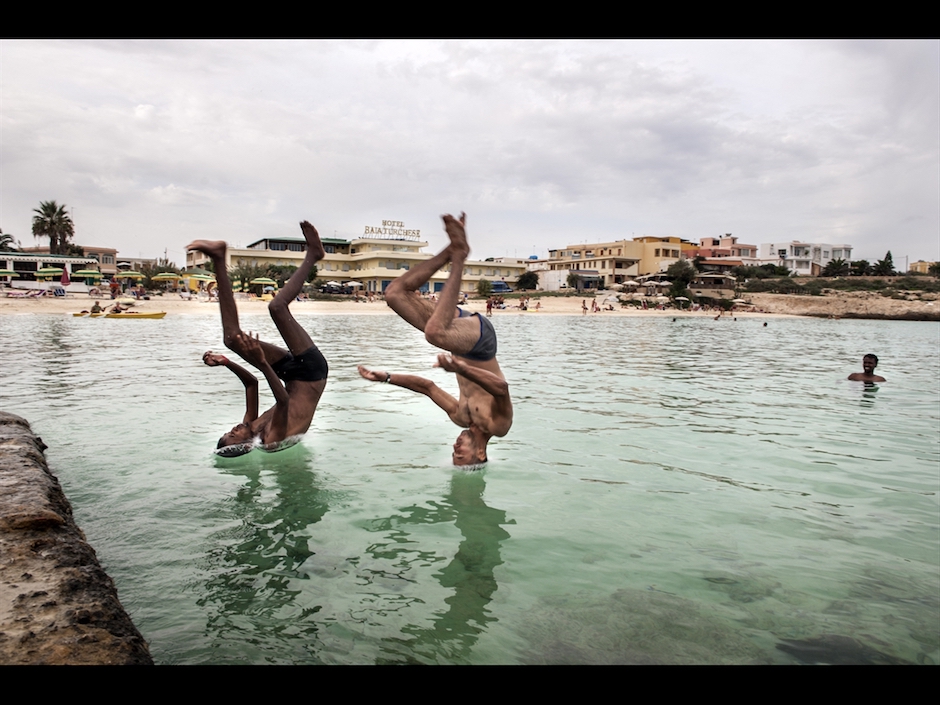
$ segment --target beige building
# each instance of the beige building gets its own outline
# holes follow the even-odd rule
[[[909,271],[918,273],[923,274],[929,274],[929,268],[935,264],[934,262],[930,262],[919,260],[909,265]]]
[[[686,240],[676,237],[663,237],[643,236],[629,240],[623,240],[593,244],[570,245],[563,249],[549,250],[549,257],[545,267],[549,272],[571,271],[586,279],[594,280],[600,288],[629,280],[633,277],[665,271],[670,265],[689,255],[697,246]]]
[[[372,235],[349,240],[334,238],[322,238],[326,255],[318,264],[317,278],[344,283],[350,281],[359,282],[363,287],[363,291],[382,292],[391,282],[413,266],[434,256],[421,250],[429,244],[410,234],[384,237]],[[245,266],[257,267],[290,265],[297,266],[304,257],[306,242],[301,238],[266,238],[252,243],[244,248],[231,248],[227,249],[226,264],[229,269]],[[491,282],[503,281],[512,287],[527,267],[523,261],[468,261],[464,265],[461,286],[462,291],[475,292],[480,278]],[[434,275],[422,291],[440,292],[450,272],[450,264]],[[187,267],[204,267],[209,259],[201,252],[188,252],[186,263]]]

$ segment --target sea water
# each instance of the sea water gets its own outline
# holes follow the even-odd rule
[[[279,453],[224,460],[212,456],[216,440],[244,414],[244,393],[234,374],[200,363],[205,349],[223,350],[217,316],[171,316],[159,322],[25,315],[0,317],[0,409],[25,416],[48,445],[47,456],[82,526],[159,664],[310,663],[316,664],[783,663],[806,660],[940,664],[940,327],[933,323],[804,319],[763,319],[573,316],[502,312],[493,319],[499,336],[499,358],[514,397],[515,423],[509,435],[490,444],[490,465],[470,474],[450,467],[451,446],[459,431],[430,400],[407,390],[360,379],[355,365],[426,376],[455,394],[453,375],[431,367],[437,351],[396,316],[312,315],[296,303],[297,316],[329,360],[331,378],[303,444]],[[845,381],[869,352],[879,355],[885,383],[873,387]],[[280,340],[266,313],[243,316],[243,328]],[[262,381],[262,404],[273,402]]]

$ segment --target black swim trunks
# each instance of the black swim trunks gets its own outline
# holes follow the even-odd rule
[[[468,359],[480,361],[488,361],[494,359],[497,353],[497,340],[495,330],[491,322],[486,318],[477,313],[470,313],[458,308],[460,317],[477,316],[480,322],[480,338],[471,350],[467,353],[458,356]]]
[[[313,346],[301,354],[296,356],[289,353],[283,358],[274,364],[272,368],[276,375],[285,382],[296,381],[318,381],[328,378],[328,363],[317,347]]]

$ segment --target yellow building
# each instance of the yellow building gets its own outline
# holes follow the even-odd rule
[[[909,265],[909,271],[918,273],[923,274],[929,274],[929,268],[935,264],[934,262],[930,262],[919,260]]]
[[[398,235],[393,232],[389,236],[371,235],[350,240],[334,238],[321,238],[326,254],[318,264],[317,278],[344,283],[350,281],[361,283],[363,291],[382,292],[394,280],[417,263],[430,259],[434,255],[421,251],[429,243],[418,240],[417,231],[399,231],[407,234]],[[226,262],[229,269],[241,266],[298,265],[303,258],[307,243],[301,238],[267,238],[251,243],[245,248],[228,248]],[[491,282],[503,281],[512,286],[526,269],[525,264],[505,261],[467,261],[464,266],[460,291],[475,292],[480,278]],[[449,263],[443,270],[439,270],[422,290],[436,292],[442,289],[450,271]],[[209,259],[203,253],[191,252],[187,254],[187,267],[204,267]],[[366,227],[367,232],[381,229]]]
[[[596,278],[600,288],[623,282],[637,276],[662,272],[685,256],[697,246],[690,242],[677,237],[663,237],[643,236],[634,239],[592,244],[570,245],[564,249],[549,250],[548,271],[568,270],[578,272],[588,271]]]

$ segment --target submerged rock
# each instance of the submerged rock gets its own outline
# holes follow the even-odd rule
[[[523,621],[520,632],[529,644],[522,657],[524,664],[541,664],[644,665],[649,664],[754,664],[771,663],[773,658],[745,635],[739,625],[705,612],[694,602],[658,591],[620,589],[607,598],[584,596],[542,598]]]
[[[850,665],[895,665],[910,664],[906,661],[880,652],[851,637],[836,635],[824,635],[819,637],[802,640],[785,640],[776,647],[793,656],[805,664]]]

